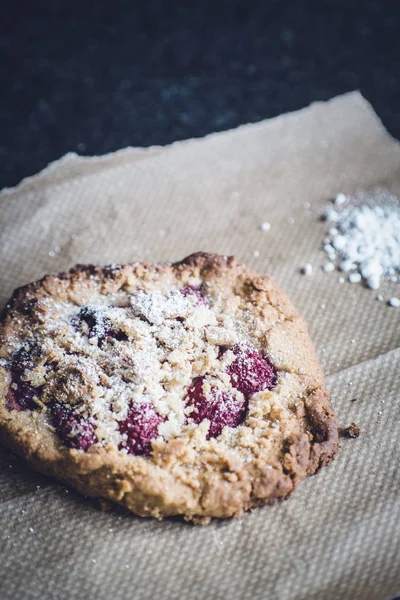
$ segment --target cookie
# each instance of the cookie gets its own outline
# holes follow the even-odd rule
[[[0,327],[0,438],[38,470],[55,477],[87,495],[117,502],[139,515],[159,518],[182,514],[188,521],[207,522],[212,517],[238,517],[251,508],[288,497],[300,481],[331,461],[337,451],[337,425],[323,381],[323,374],[304,322],[283,292],[266,276],[261,276],[231,257],[197,252],[176,264],[78,265],[67,273],[46,276],[40,281],[16,290],[5,310]]]

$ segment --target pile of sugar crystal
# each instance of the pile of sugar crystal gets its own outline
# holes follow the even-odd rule
[[[326,272],[333,271],[336,266],[343,272],[348,274],[349,283],[356,283],[363,279],[369,288],[375,290],[379,288],[382,278],[395,282],[400,282],[400,200],[388,192],[379,190],[367,195],[360,195],[354,199],[340,193],[327,208],[324,217],[331,225],[324,243],[324,249],[330,260],[321,268]]]

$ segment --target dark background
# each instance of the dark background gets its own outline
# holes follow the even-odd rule
[[[161,144],[234,127],[242,123],[264,119],[354,89],[359,89],[373,105],[391,133],[400,138],[400,0],[314,0],[256,0],[223,2],[204,0],[199,2],[114,0],[81,1],[45,0],[16,1],[6,0],[0,10],[0,187],[14,185],[23,177],[36,172],[68,151],[84,154],[101,154],[127,145],[142,146]]]

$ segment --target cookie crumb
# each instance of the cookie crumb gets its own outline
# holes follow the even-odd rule
[[[352,422],[349,426],[345,428],[341,428],[340,435],[343,437],[351,438],[354,439],[359,437],[361,433],[361,429],[359,425],[358,425],[354,422]]]

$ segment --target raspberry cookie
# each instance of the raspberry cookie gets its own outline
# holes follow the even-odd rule
[[[113,500],[141,516],[184,515],[187,520],[206,522],[212,517],[240,516],[245,510],[289,496],[300,481],[331,461],[337,451],[337,428],[320,367],[303,320],[269,277],[259,275],[233,258],[199,252],[176,264],[134,264],[106,266],[78,265],[69,272],[49,276],[17,290],[7,306],[0,329],[0,437],[35,468],[72,485],[86,495]]]

